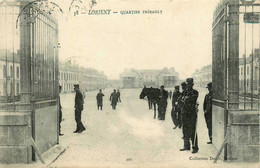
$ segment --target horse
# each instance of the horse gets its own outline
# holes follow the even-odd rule
[[[140,99],[144,99],[146,96],[148,100],[148,103],[149,109],[153,109],[151,108],[153,104],[154,110],[154,119],[156,119],[156,109],[158,106],[159,101],[160,89],[156,88],[148,88],[144,87],[142,90],[142,91],[139,97]],[[159,119],[159,114],[158,117]]]

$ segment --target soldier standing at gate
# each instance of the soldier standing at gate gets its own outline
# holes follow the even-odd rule
[[[58,96],[59,106],[59,135],[61,136],[65,135],[61,133],[61,129],[62,115],[62,109],[61,111],[62,108],[60,99],[60,95]],[[63,86],[59,86],[59,95],[61,93],[62,87]]]
[[[161,120],[165,120],[165,118],[166,111],[167,105],[168,93],[165,89],[164,91],[164,87],[163,84],[160,88],[159,100],[158,107],[158,119]]]
[[[209,136],[210,142],[207,142],[207,144],[212,144],[212,83],[208,83],[207,86],[209,93],[205,96],[203,105],[204,115],[208,130],[208,134]]]
[[[103,103],[103,99],[104,93],[103,95],[101,88],[100,91],[97,95],[96,97],[97,101],[97,108],[99,111],[99,107],[102,111]]]
[[[197,153],[199,149],[198,146],[198,139],[196,131],[197,117],[197,105],[198,91],[194,90],[193,87],[194,83],[193,82],[193,78],[187,78],[186,83],[187,81],[187,91],[184,97],[183,112],[183,123],[184,143],[184,148],[179,150],[181,151],[190,150],[190,138],[192,142],[192,153]]]
[[[113,110],[116,110],[116,107],[118,100],[117,94],[115,88],[112,94],[111,92],[110,98],[111,104]]]
[[[178,99],[181,95],[181,93],[179,91],[179,86],[175,86],[175,89],[172,96],[172,107],[171,116],[173,123],[176,126],[172,129],[175,129],[179,126],[180,122],[179,124],[179,119],[177,118],[180,118],[179,113],[180,109],[178,105]]]
[[[84,131],[85,129],[85,128],[82,123],[81,120],[81,115],[83,108],[84,101],[83,96],[83,95],[80,90],[79,87],[79,85],[74,85],[74,91],[76,92],[75,101],[75,118],[77,125],[77,127],[75,131],[73,132],[76,133],[80,133]]]

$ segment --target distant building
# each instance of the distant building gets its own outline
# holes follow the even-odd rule
[[[108,80],[108,85],[106,85],[110,88],[116,89],[121,88],[121,84],[120,80]]]
[[[7,97],[13,95],[18,96],[20,93],[20,58],[18,54],[16,53],[14,53],[9,50],[0,50],[0,93],[1,99],[6,100]]]
[[[204,66],[200,69],[198,69],[192,74],[193,80],[194,78],[194,85],[198,87],[206,87],[209,82],[212,82],[212,65],[206,65],[208,66]]]
[[[125,69],[120,75],[121,88],[138,88],[146,86],[147,87],[160,87],[158,86],[163,85],[166,87],[171,87],[175,86],[176,83],[177,85],[179,78],[179,74],[173,69],[175,68],[163,68],[165,69],[157,70],[141,70],[129,69]]]
[[[255,49],[255,51],[253,56],[252,58],[252,54],[248,57],[240,58],[239,61],[239,80],[240,80],[239,84],[240,94],[247,93],[245,94],[249,94],[253,93],[254,95],[258,95],[259,91],[259,68],[260,58],[259,49]],[[253,71],[253,75],[252,73]]]
[[[65,92],[73,92],[74,88],[74,84],[79,84],[82,91],[88,91],[102,89],[106,88],[107,84],[107,76],[104,75],[104,73],[91,68],[86,68],[80,67],[76,64],[66,63],[60,63],[59,70],[60,71],[59,76],[59,82],[62,87],[62,91]]]

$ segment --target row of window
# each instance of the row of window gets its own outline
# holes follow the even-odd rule
[[[3,68],[3,78],[6,78],[8,76],[7,71],[6,65],[4,65]],[[10,69],[10,77],[12,78],[14,74],[13,71],[13,67],[11,64]],[[16,68],[16,78],[19,78],[19,72],[20,74],[19,70],[20,72],[18,65]]]
[[[78,80],[78,75],[77,74],[67,73],[60,72],[60,80],[75,80],[73,81]]]

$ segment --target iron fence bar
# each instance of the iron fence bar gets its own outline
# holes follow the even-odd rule
[[[247,100],[245,100],[246,98],[246,89],[247,91],[246,82],[246,52],[247,54],[246,49],[246,44],[247,32],[246,34],[247,30],[246,24],[243,25],[245,25],[245,29],[244,44],[244,58],[243,56],[244,60],[244,102]],[[246,108],[246,104],[244,103],[244,110]],[[245,13],[246,11],[246,5],[245,7]]]
[[[254,69],[253,63],[254,61],[253,57],[254,59],[254,35],[253,37],[254,31],[254,26],[252,23],[252,51],[251,66],[251,99],[252,105],[251,103],[251,108],[253,108],[253,70],[254,72],[253,68]],[[254,12],[254,8],[252,5],[252,12]]]

